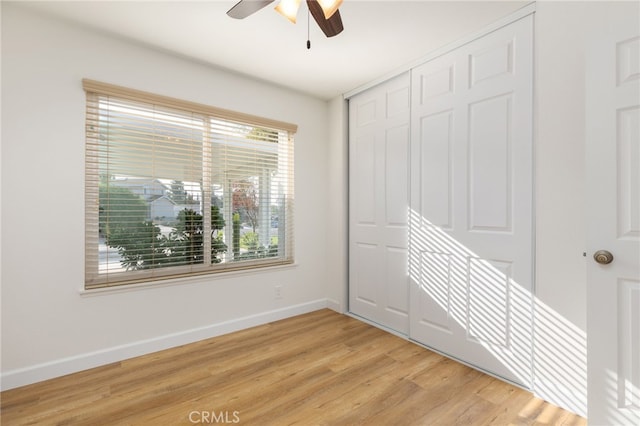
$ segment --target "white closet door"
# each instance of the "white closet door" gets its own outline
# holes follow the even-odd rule
[[[531,385],[532,233],[532,37],[533,19],[530,15],[412,70],[411,163],[410,278],[410,337],[427,346],[512,381],[527,386]]]
[[[350,205],[349,268],[349,309],[353,313],[403,334],[408,334],[408,268],[407,264],[408,224],[409,141],[410,81],[408,72],[389,81],[351,98],[349,102],[350,123],[349,174]]]

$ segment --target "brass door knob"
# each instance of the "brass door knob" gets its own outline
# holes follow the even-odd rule
[[[600,250],[596,252],[595,252],[593,256],[594,259],[597,263],[605,265],[610,263],[613,261],[614,257],[611,252],[610,252],[606,250]]]

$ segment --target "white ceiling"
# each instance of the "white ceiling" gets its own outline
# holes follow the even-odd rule
[[[324,99],[330,99],[393,72],[439,48],[474,32],[524,6],[530,0],[486,1],[378,1],[345,0],[340,10],[345,30],[334,38],[326,38],[311,18],[310,35],[312,47],[307,51],[307,10],[304,0],[298,15],[298,23],[293,25],[273,10],[277,1],[244,20],[231,19],[225,13],[237,0],[193,1],[58,1],[35,2],[23,0],[26,7],[36,9],[136,42],[240,73],[252,76]]]

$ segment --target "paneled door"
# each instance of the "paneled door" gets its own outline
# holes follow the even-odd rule
[[[408,72],[349,99],[349,189],[350,193],[349,218],[349,310],[353,313],[402,334],[408,334],[408,271],[407,262],[408,228],[409,139],[410,81]]]
[[[532,318],[532,91],[532,44],[533,16],[529,15],[412,70],[410,254],[410,338],[443,353],[524,386],[531,386]]]
[[[640,8],[636,1],[611,8],[610,13],[617,12],[615,27],[607,28],[606,32],[593,34],[598,38],[587,51],[586,75],[587,197],[587,269],[588,391],[588,409],[589,423],[595,425],[640,425],[640,24],[638,20]]]

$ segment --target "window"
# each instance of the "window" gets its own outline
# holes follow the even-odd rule
[[[86,128],[86,266],[85,289],[176,277],[293,263],[293,136],[297,127],[290,124],[159,96],[84,79],[83,85],[87,95]]]

